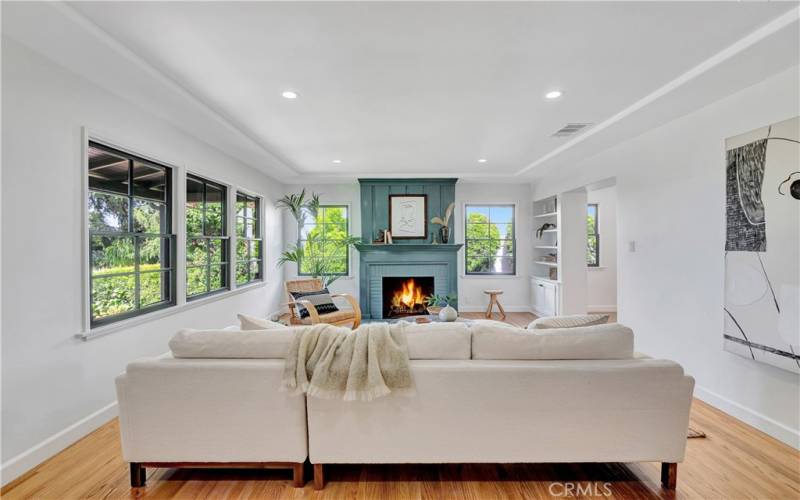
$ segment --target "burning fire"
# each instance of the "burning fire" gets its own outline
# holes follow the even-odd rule
[[[392,305],[399,308],[403,306],[407,309],[412,310],[419,304],[424,304],[423,287],[417,286],[413,278],[410,278],[402,283],[402,287],[394,292],[392,299]]]

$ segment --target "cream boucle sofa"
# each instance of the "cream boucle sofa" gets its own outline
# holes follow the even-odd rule
[[[416,396],[390,396],[369,402],[350,402],[289,396],[279,390],[282,361],[291,331],[265,331],[262,337],[249,335],[244,351],[231,346],[232,341],[219,336],[219,349],[190,342],[170,347],[184,359],[166,358],[133,362],[117,381],[124,458],[132,464],[132,484],[140,485],[141,466],[164,466],[277,463],[294,467],[296,484],[302,484],[302,463],[308,458],[314,466],[314,486],[323,488],[323,464],[354,463],[431,463],[662,462],[662,481],[667,488],[674,488],[678,462],[683,460],[694,381],[676,363],[633,354],[633,332],[620,325],[602,325],[584,328],[526,331],[488,320],[467,324],[410,325],[407,330],[412,371],[416,387]],[[217,354],[233,358],[254,353],[269,359],[202,359]]]

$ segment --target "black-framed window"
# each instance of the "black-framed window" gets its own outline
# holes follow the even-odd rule
[[[89,279],[90,325],[94,327],[132,317],[175,304],[175,273],[174,260],[175,236],[172,232],[171,208],[172,200],[172,169],[167,167],[92,141],[89,143],[87,172],[88,178]]]
[[[599,231],[599,215],[598,204],[587,204],[587,266],[592,267],[598,267],[600,262]]]
[[[236,200],[236,229],[237,233],[236,254],[236,285],[243,285],[255,281],[261,280],[263,275],[263,242],[261,236],[261,201],[259,197],[237,191]]]
[[[229,238],[227,225],[227,188],[220,184],[191,174],[186,177],[186,206],[185,210],[186,230],[186,295],[188,301],[229,288]]]
[[[469,275],[516,275],[515,214],[515,208],[514,204],[480,205],[467,204],[465,208],[465,273]]]
[[[303,252],[298,271],[298,275],[316,275],[315,269],[324,266],[325,274],[349,275],[349,246],[345,241],[349,235],[349,211],[347,205],[321,205],[316,217],[312,217],[308,213],[306,222],[300,230],[300,242]]]

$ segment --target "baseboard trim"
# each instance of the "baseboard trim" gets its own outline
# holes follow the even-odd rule
[[[701,400],[741,421],[755,428],[796,449],[800,449],[800,431],[791,428],[777,421],[758,412],[746,407],[719,394],[701,386],[695,386],[694,396]]]
[[[586,307],[588,312],[595,313],[613,313],[617,312],[617,305],[590,305]]]
[[[461,304],[458,308],[459,311],[464,312],[486,312],[487,306],[461,306]],[[509,306],[503,305],[504,310],[507,312],[531,312],[530,306]],[[494,307],[493,312],[498,313],[498,308]]]
[[[47,438],[34,446],[10,459],[0,465],[0,484],[4,486],[68,447],[117,416],[118,412],[118,406],[116,400]]]

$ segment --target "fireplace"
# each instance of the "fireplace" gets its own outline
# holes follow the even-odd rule
[[[383,318],[394,318],[406,316],[426,314],[425,298],[434,293],[434,276],[417,276],[413,277],[382,277],[382,290]]]

